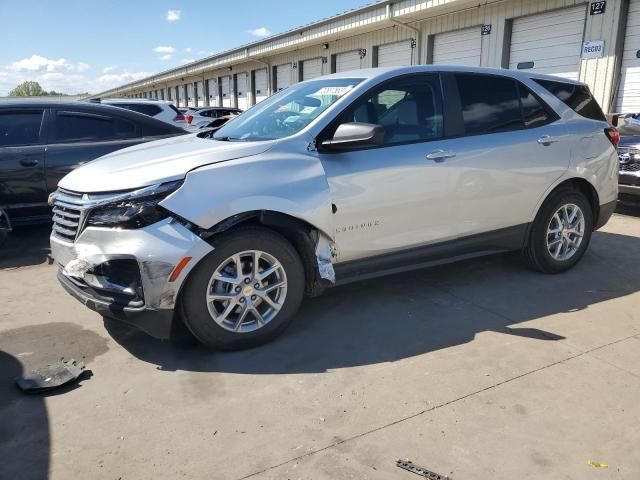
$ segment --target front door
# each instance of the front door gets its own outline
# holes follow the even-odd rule
[[[12,221],[45,215],[47,211],[47,196],[45,179],[46,132],[44,118],[46,109],[38,108],[24,108],[20,109],[3,109],[0,113],[0,208],[5,209]]]
[[[326,173],[334,206],[335,240],[339,262],[375,256],[452,239],[456,236],[454,191],[449,166],[445,160],[455,141],[443,139],[444,123],[439,75],[422,74],[402,77],[386,82],[362,97],[349,107],[328,130],[335,130],[340,123],[359,122],[382,125],[386,133],[383,147],[364,149],[338,153],[321,153],[320,157]],[[330,131],[322,135],[333,135]]]

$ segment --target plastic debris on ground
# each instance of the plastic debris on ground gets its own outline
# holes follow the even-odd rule
[[[72,359],[68,361],[61,360],[41,368],[33,370],[25,374],[23,377],[16,380],[18,387],[25,392],[30,393],[42,393],[68,385],[77,380],[86,372],[84,363]]]

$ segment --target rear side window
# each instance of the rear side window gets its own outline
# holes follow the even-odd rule
[[[591,119],[601,121],[607,121],[600,107],[587,86],[567,83],[563,82],[538,79],[532,79],[546,89],[581,116]]]
[[[460,97],[465,134],[470,135],[508,131],[523,128],[523,123],[520,109],[519,94],[514,79],[484,75],[456,75],[456,80]]]
[[[56,139],[60,142],[101,141],[106,141],[133,138],[136,136],[136,127],[134,123],[124,119],[78,112],[58,112],[56,116]]]
[[[533,128],[547,124],[555,119],[555,114],[552,114],[548,108],[525,86],[519,82],[517,83],[519,92],[524,125],[525,128]]]
[[[23,146],[37,144],[39,143],[40,134],[44,110],[40,109],[36,110],[8,111],[0,112],[0,146]]]
[[[555,120],[556,116],[534,93],[521,83],[510,78],[488,75],[459,74],[455,76],[461,103],[464,131],[466,135],[474,135],[504,132],[538,127],[549,123]]]
[[[160,106],[149,104],[140,104],[136,103],[128,104],[122,104],[118,103],[113,105],[118,107],[123,108],[150,116],[154,116],[160,113],[162,110]]]

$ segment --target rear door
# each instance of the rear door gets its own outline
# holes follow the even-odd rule
[[[0,208],[7,209],[11,220],[21,217],[29,217],[47,213],[47,194],[45,184],[46,127],[46,115],[47,109],[41,108],[2,108],[0,112]]]
[[[144,140],[142,134],[140,126],[130,119],[100,112],[96,113],[84,110],[69,108],[52,109],[53,114],[50,123],[53,134],[48,145],[46,185],[49,192],[54,191],[59,181],[72,170],[90,161],[119,149],[140,143]]]
[[[509,77],[462,73],[445,76],[448,90],[445,95],[459,113],[460,132],[451,151],[456,155],[447,160],[455,178],[458,213],[458,232],[461,237],[496,231],[494,247],[511,248],[511,244],[502,244],[513,240],[517,245],[540,199],[552,184],[567,170],[570,160],[572,135],[562,123],[557,121],[557,115],[523,84]]]

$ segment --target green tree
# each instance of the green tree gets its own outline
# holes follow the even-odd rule
[[[43,90],[39,83],[35,81],[25,81],[9,92],[9,96],[14,97],[25,97],[47,95],[47,92]]]

